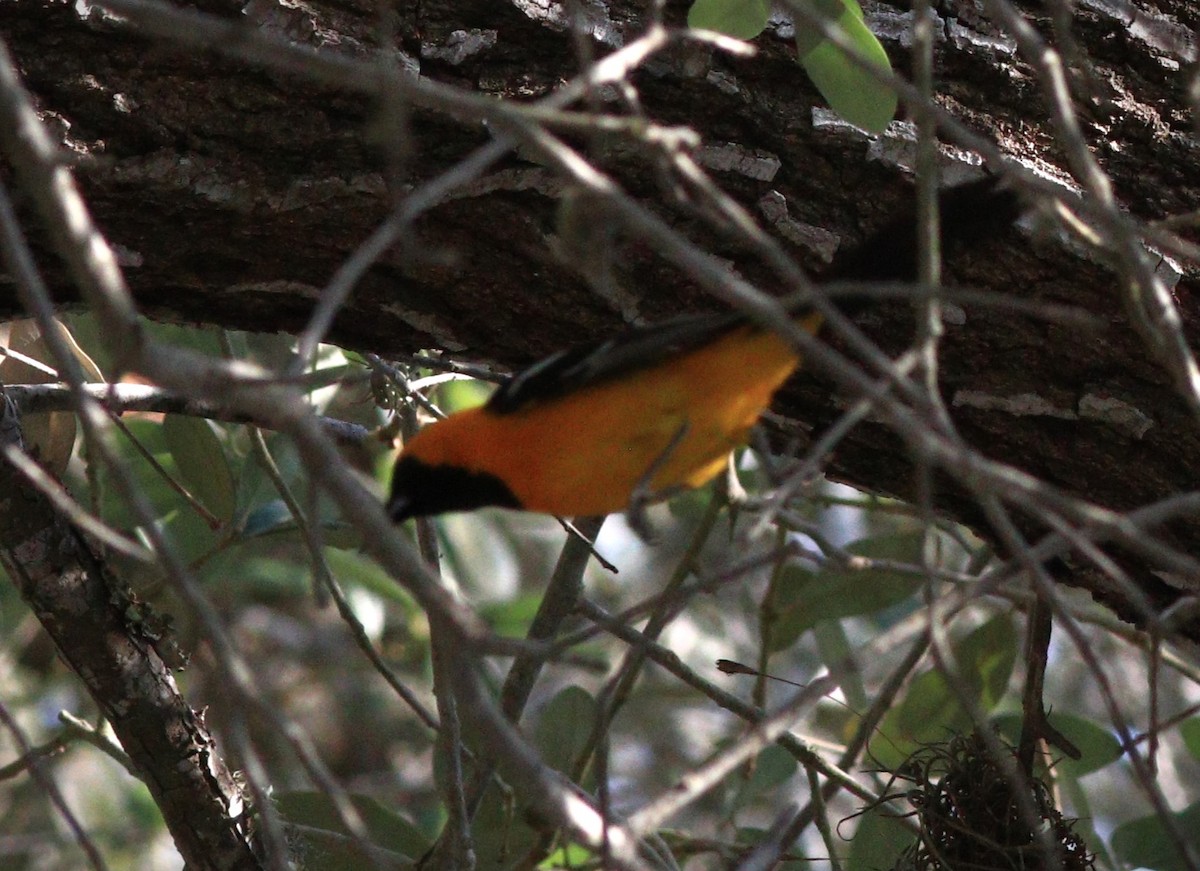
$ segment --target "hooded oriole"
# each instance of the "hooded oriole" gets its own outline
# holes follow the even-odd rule
[[[659,494],[706,483],[720,471],[730,450],[740,446],[776,391],[801,363],[796,350],[781,337],[734,314],[684,316],[629,331],[611,340],[558,353],[521,372],[497,390],[484,406],[460,412],[426,427],[407,443],[394,467],[388,508],[394,520],[492,505],[569,516],[595,515],[624,510],[639,493]],[[1017,197],[991,178],[947,189],[940,197],[944,245],[978,240],[1012,222],[1019,214]],[[861,245],[836,257],[824,277],[845,280],[914,280],[916,269],[915,221],[911,213],[890,222]],[[810,311],[796,315],[799,323],[813,334],[820,328],[821,317]]]

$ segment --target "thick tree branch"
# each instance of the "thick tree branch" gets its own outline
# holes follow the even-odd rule
[[[179,851],[191,867],[221,871],[259,868],[241,817],[245,809],[241,795],[217,750],[201,715],[192,710],[180,693],[158,646],[163,639],[130,590],[108,572],[79,535],[61,519],[42,495],[7,463],[0,463],[0,492],[7,494],[0,531],[0,559],[27,603],[53,640],[62,658],[84,684],[156,800]],[[6,444],[20,444],[14,404],[4,401],[0,409]]]

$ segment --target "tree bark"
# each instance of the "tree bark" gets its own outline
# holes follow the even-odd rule
[[[386,218],[395,196],[447,169],[490,139],[488,131],[429,109],[365,101],[358,95],[145,36],[96,9],[82,18],[69,3],[21,0],[0,12],[0,35],[13,49],[47,119],[53,121],[145,312],[160,319],[263,331],[300,331],[338,265]],[[1123,512],[1196,489],[1200,479],[1200,426],[1125,314],[1120,281],[1100,260],[1050,237],[1015,229],[950,263],[952,281],[1029,300],[1078,306],[1103,324],[1090,332],[997,307],[962,303],[940,349],[941,390],[964,437],[983,452],[1097,504]],[[329,338],[347,347],[386,354],[433,346],[514,368],[568,344],[610,335],[628,322],[713,306],[692,280],[637,238],[612,230],[611,284],[582,276],[563,203],[574,195],[553,171],[519,150],[424,214],[411,237],[378,259],[338,315]],[[703,140],[695,156],[806,267],[817,273],[833,248],[858,242],[905,198],[913,144],[902,131],[871,138],[834,120],[796,62],[787,23],[776,19],[749,60],[675,43],[635,73],[636,105],[611,88],[592,95],[609,110],[639,111],[655,123],[693,127]],[[1200,20],[1196,2],[1095,3],[1076,8],[1068,31],[1057,30],[1039,6],[1025,5],[1026,18],[1071,61],[1082,132],[1125,207],[1147,221],[1193,209],[1200,200],[1197,113],[1186,89],[1196,81],[1194,38],[1184,23]],[[581,68],[567,14],[556,4],[465,2],[400,3],[390,36],[371,3],[207,0],[194,8],[326,51],[359,58],[386,44],[396,65],[422,77],[493,97],[534,98],[548,94]],[[980,4],[950,1],[940,6],[937,103],[1026,166],[1066,180],[1066,163],[1039,82]],[[790,290],[751,253],[708,227],[658,163],[617,133],[576,138],[590,158],[659,215],[771,293]],[[867,422],[840,444],[828,473],[869,491],[913,496],[910,449],[884,425]],[[1146,602],[1079,560],[1061,571],[1135,624],[1197,592],[1200,583],[1119,552]],[[615,0],[579,4],[590,31],[584,48],[600,56],[639,34],[646,4]],[[821,432],[846,404],[827,376],[803,373],[780,398],[777,410]],[[913,340],[908,304],[887,302],[857,320],[884,349],[897,351]],[[901,73],[910,67],[905,8],[864,2],[865,13]],[[1188,336],[1198,329],[1195,264],[1170,278]],[[1162,533],[1173,546],[1200,557],[1200,521],[1184,515]],[[946,485],[938,507],[987,532],[974,500]],[[0,281],[0,317],[20,311],[8,284]],[[61,275],[55,289],[65,307],[78,297]],[[667,23],[682,23],[687,4],[668,3]],[[963,171],[949,146],[943,158],[948,177]],[[1181,627],[1183,636],[1200,641],[1200,619]]]
[[[81,537],[53,508],[42,492],[27,483],[9,462],[0,462],[0,493],[4,493],[4,523],[0,525],[0,560],[66,663],[86,687],[157,804],[182,858],[197,871],[245,871],[260,868],[243,825],[244,800],[228,768],[217,752],[203,716],[192,709],[179,691],[168,663],[178,654],[163,654],[163,628],[124,583],[110,573]],[[20,431],[13,402],[0,401],[0,428],[4,445],[20,446]]]

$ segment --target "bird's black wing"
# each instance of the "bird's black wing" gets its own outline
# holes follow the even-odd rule
[[[948,255],[971,245],[977,245],[1002,232],[1016,222],[1025,209],[1020,198],[1000,177],[989,176],[946,188],[937,195],[943,254]],[[820,276],[820,281],[885,281],[912,282],[918,278],[918,226],[916,203],[912,202],[878,228],[862,243],[837,254]]]
[[[487,405],[488,410],[502,414],[514,412],[532,403],[555,399],[572,392],[638,371],[704,346],[723,333],[744,322],[744,318],[736,313],[684,315],[641,327],[636,327],[609,339],[558,352],[520,372],[493,393]]]

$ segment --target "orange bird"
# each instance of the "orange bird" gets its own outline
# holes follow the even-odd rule
[[[496,506],[568,516],[597,515],[620,511],[634,502],[705,484],[720,472],[730,451],[746,442],[748,434],[779,388],[802,363],[796,349],[781,337],[736,314],[692,314],[629,330],[613,339],[557,353],[521,372],[495,392],[485,405],[457,413],[423,428],[404,447],[394,467],[388,509],[394,519]],[[1009,225],[1019,216],[1020,205],[1014,193],[990,178],[946,189],[939,200],[945,246],[979,241]],[[913,281],[916,276],[916,222],[911,213],[892,220],[862,244],[836,257],[823,278],[860,281]],[[798,323],[813,334],[821,328],[821,316],[808,309],[795,315]]]

